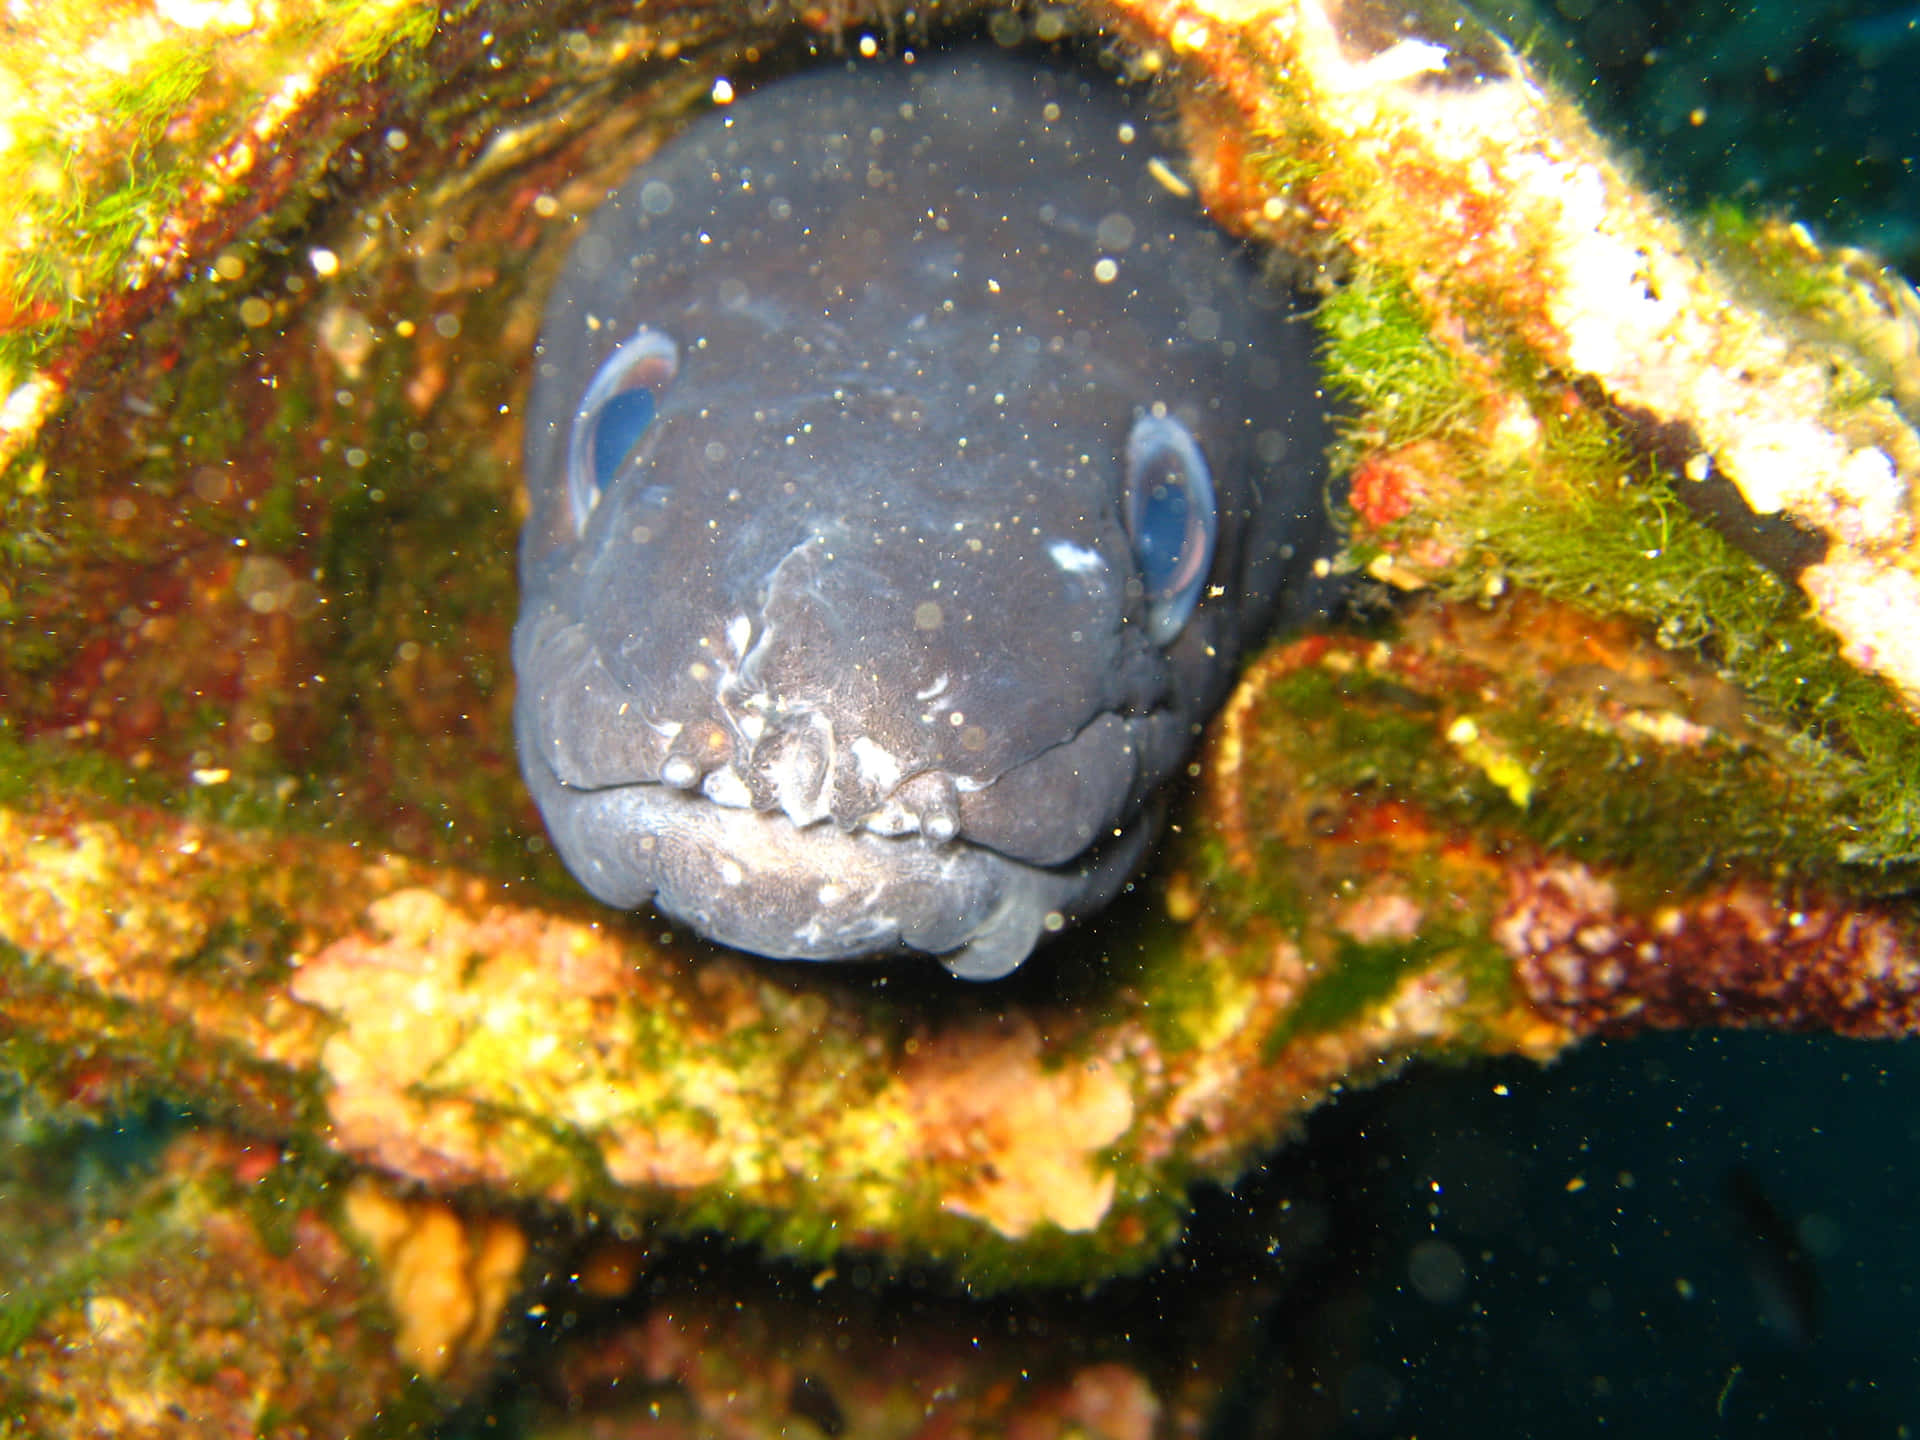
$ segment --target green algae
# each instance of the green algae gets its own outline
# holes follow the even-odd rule
[[[1783,764],[1762,745],[1715,738],[1684,750],[1632,743],[1602,729],[1588,729],[1530,705],[1482,721],[1514,751],[1534,757],[1531,766],[1542,801],[1539,812],[1513,817],[1513,822],[1540,846],[1639,874],[1648,894],[1667,893],[1740,872],[1840,883],[1865,892],[1904,888],[1912,874],[1860,872],[1844,849],[1853,829],[1834,813],[1834,794],[1789,763]]]
[[[285,1067],[252,1054],[244,1048],[124,998],[106,994],[0,940],[0,969],[7,975],[9,1003],[16,1018],[39,1012],[59,1016],[37,1028],[18,1024],[0,1039],[0,1073],[23,1086],[50,1111],[96,1118],[154,1098],[196,1108],[213,1119],[298,1134],[322,1133],[326,1107],[318,1084],[287,1073]],[[254,981],[230,968],[221,973],[221,989],[239,989]]]
[[[1124,1012],[1123,987],[1144,987],[1151,992],[1152,1002],[1139,1016],[1158,1045],[1169,1054],[1184,1053],[1206,1034],[1206,1020],[1230,986],[1259,965],[1250,947],[1235,949],[1222,965],[1195,965],[1182,954],[1182,927],[1157,906],[1141,917],[1138,928],[1128,927],[1138,944],[1134,954],[1118,965],[1100,1001],[1108,1016],[1117,1020]],[[1260,913],[1283,929],[1290,929],[1287,902],[1275,895],[1279,883],[1261,884],[1234,871],[1217,852],[1194,865],[1213,913],[1229,924],[1234,917]]]
[[[1508,495],[1472,507],[1473,526],[1513,581],[1600,613],[1631,615],[1648,624],[1662,645],[1700,651],[1726,672],[1752,700],[1761,723],[1775,730],[1802,794],[1820,798],[1833,808],[1824,819],[1814,805],[1794,810],[1792,828],[1771,827],[1781,855],[1870,871],[1909,871],[1920,859],[1920,734],[1888,684],[1847,664],[1834,637],[1811,618],[1801,598],[1770,571],[1685,511],[1662,476],[1643,468],[1557,496],[1536,490],[1523,499]],[[1763,812],[1773,797],[1762,792],[1745,809]],[[1819,853],[1808,852],[1807,830],[1821,837]],[[1765,834],[1768,826],[1756,819],[1749,833]]]
[[[1447,428],[1475,409],[1455,358],[1432,336],[1431,329],[1410,289],[1383,268],[1365,266],[1320,302],[1313,315],[1321,340],[1322,373],[1333,392],[1352,403],[1357,412],[1348,425],[1365,431],[1368,441],[1393,445],[1409,443]]]
[[[269,772],[257,775],[231,774],[216,783],[202,783],[173,772],[128,764],[97,749],[55,736],[20,737],[12,724],[0,716],[0,803],[28,806],[60,797],[88,797],[111,804],[134,804],[237,831],[339,833],[350,815],[299,778]]]
[[[1325,790],[1400,796],[1450,824],[1523,836],[1537,846],[1635,874],[1650,895],[1695,884],[1735,869],[1841,883],[1875,892],[1911,884],[1913,874],[1902,856],[1862,863],[1859,822],[1837,806],[1835,782],[1808,767],[1801,747],[1785,738],[1711,736],[1688,746],[1665,745],[1597,723],[1593,712],[1520,683],[1499,703],[1473,709],[1475,726],[1524,763],[1533,784],[1528,805],[1516,806],[1510,791],[1441,736],[1444,716],[1434,700],[1387,676],[1304,667],[1277,679],[1269,693],[1298,723],[1288,747],[1302,782]]]
[[[298,1245],[297,1223],[303,1212],[323,1213],[329,1211],[349,1171],[343,1162],[303,1136],[275,1143],[275,1163],[256,1183],[239,1188],[226,1198],[244,1210],[268,1254],[283,1260],[293,1255]]]
[[[116,1040],[128,1038],[164,1043],[164,1034],[157,1034],[131,1002],[101,995],[52,967],[36,963],[12,945],[0,939],[0,966],[8,978],[8,995],[21,1010],[31,1003],[50,1004],[74,1020],[48,1035],[26,1025],[11,1025],[0,1037],[0,1078],[9,1090],[20,1088],[46,1113],[96,1121],[105,1114],[132,1108],[140,1099],[142,1082],[129,1073],[110,1074],[105,1085],[91,1085],[85,1102],[75,1099],[70,1081],[75,1069],[102,1055],[110,1059]],[[87,1032],[85,1043],[75,1043],[73,1031]]]
[[[1769,222],[1767,217],[1724,197],[1716,197],[1703,207],[1698,218],[1705,235],[1715,244],[1721,256],[1739,263],[1746,277],[1764,286],[1772,297],[1791,311],[1816,312],[1844,297],[1844,289],[1833,270],[1809,264],[1804,247],[1796,243],[1787,227]]]
[[[1271,1062],[1292,1042],[1307,1035],[1337,1035],[1391,997],[1410,979],[1443,969],[1463,976],[1496,977],[1492,992],[1475,997],[1481,1001],[1505,1002],[1512,992],[1508,963],[1484,933],[1428,920],[1417,934],[1404,940],[1363,942],[1347,936],[1337,937],[1329,964],[1313,977],[1281,1024],[1263,1042],[1263,1057]]]
[[[0,736],[0,788],[18,793],[60,776],[105,799],[130,798],[226,823],[393,837],[397,810],[410,846],[469,858],[478,850],[496,871],[564,889],[558,866],[537,847],[509,754],[493,746],[490,760],[455,752],[463,736],[504,730],[506,625],[512,614],[515,480],[485,429],[411,412],[402,398],[419,362],[419,344],[387,337],[374,346],[368,371],[343,386],[319,368],[286,365],[305,337],[298,329],[260,333],[241,320],[230,284],[208,276],[183,289],[177,309],[200,333],[180,364],[142,370],[130,384],[144,407],[91,454],[61,453],[51,474],[40,461],[17,509],[61,516],[57,536],[30,522],[17,532],[0,581],[0,662],[26,682]],[[247,696],[243,712],[199,698],[191,681],[145,692],[167,715],[164,750],[136,755],[131,743],[19,733],[58,702],[53,688],[99,632],[112,591],[93,585],[86,604],[67,603],[51,586],[77,587],[99,566],[212,563],[211,542],[227,542],[306,589],[318,609],[284,652],[282,681]],[[110,530],[98,523],[110,500],[78,477],[107,472],[127,476],[117,494],[155,509],[167,523]],[[488,362],[455,382],[461,406],[498,411],[512,396],[510,372]],[[300,275],[291,260],[246,256],[249,280],[272,294]],[[491,355],[497,318],[466,311],[472,347]],[[204,499],[188,477],[216,473],[223,500]],[[248,741],[245,720],[266,720],[270,742]],[[215,783],[190,782],[189,772],[221,775]],[[422,695],[440,720],[422,724]],[[190,643],[188,649],[211,657],[221,648]]]
[[[1267,692],[1300,726],[1284,739],[1288,770],[1299,776],[1301,785],[1323,792],[1403,791],[1409,796],[1453,810],[1463,797],[1478,808],[1497,793],[1473,767],[1462,764],[1435,742],[1440,706],[1435,698],[1370,672],[1343,672],[1304,666],[1277,677]]]
[[[123,1273],[142,1256],[159,1231],[159,1223],[149,1216],[144,1225],[137,1225],[97,1244],[93,1249],[33,1283],[17,1287],[0,1299],[0,1361],[12,1357],[39,1329],[54,1311],[81,1303],[96,1286]]]
[[[9,1435],[66,1433],[75,1415],[185,1414],[172,1399],[192,1390],[230,1397],[261,1434],[275,1433],[273,1420],[302,1433],[347,1433],[337,1427],[378,1412],[399,1434],[420,1434],[445,1409],[445,1400],[420,1383],[404,1384],[391,1354],[393,1323],[367,1272],[341,1244],[335,1260],[304,1258],[287,1209],[298,1209],[309,1241],[317,1225],[339,1233],[332,1197],[284,1152],[254,1181],[234,1172],[240,1146],[208,1136],[177,1136],[157,1166],[136,1165],[88,1187],[84,1211],[74,1216],[72,1242],[14,1281],[0,1303],[0,1405]],[[82,1142],[87,1131],[59,1130],[34,1142],[35,1149],[61,1151]]]
[[[335,7],[341,21],[340,45],[350,64],[359,71],[372,72],[396,52],[422,51],[433,38],[443,23],[454,26],[478,9],[477,0],[459,0],[445,5],[438,0],[409,0],[398,7],[388,3],[369,3],[365,0],[350,0]]]
[[[1330,167],[1344,275],[1314,312],[1328,385],[1351,406],[1341,417],[1335,473],[1351,475],[1363,460],[1424,442],[1439,448],[1411,461],[1408,491],[1374,507],[1352,534],[1343,561],[1356,570],[1418,554],[1415,578],[1453,596],[1479,598],[1518,585],[1591,610],[1640,619],[1661,645],[1704,656],[1748,695],[1767,746],[1762,762],[1735,744],[1700,759],[1657,808],[1677,818],[1693,794],[1696,831],[1722,826],[1708,843],[1671,850],[1680,881],[1722,861],[1835,880],[1875,894],[1911,884],[1920,854],[1920,733],[1892,688],[1850,664],[1790,583],[1732,544],[1684,505],[1676,487],[1692,483],[1668,472],[1611,418],[1569,401],[1570,381],[1538,359],[1497,308],[1454,294],[1471,341],[1443,341],[1410,278],[1379,257],[1404,249],[1395,235],[1358,235],[1339,198],[1352,176]],[[1847,330],[1866,300],[1847,256],[1822,256],[1803,231],[1720,204],[1700,219],[1724,259],[1788,326],[1832,341],[1828,406],[1837,417],[1884,400],[1889,382]],[[1282,109],[1288,118],[1254,162],[1276,189],[1298,182],[1292,168],[1327,149],[1310,116]],[[1520,400],[1546,440],[1520,464],[1493,455],[1481,431],[1490,405]],[[1581,765],[1625,763],[1566,732],[1556,751],[1553,733],[1516,716],[1501,734],[1516,754],[1543,744],[1560,759],[1545,768],[1565,778]],[[1598,853],[1625,853],[1636,814],[1595,814],[1535,828],[1547,844],[1604,834]],[[1792,823],[1768,816],[1773,788],[1791,794]]]
[[[0,171],[0,182],[20,199],[26,246],[0,266],[0,311],[26,320],[0,331],[0,396],[45,363],[129,276],[184,192],[205,179],[194,145],[231,131],[243,108],[262,99],[270,86],[236,78],[221,53],[240,43],[256,50],[255,73],[269,80],[294,68],[291,60],[338,54],[367,80],[425,82],[418,57],[443,23],[442,6],[418,0],[403,4],[338,0],[313,15],[297,15],[260,38],[186,29],[143,42],[134,65],[103,64],[42,111],[14,115],[15,141]],[[110,130],[98,136],[113,159],[103,163],[76,154],[71,125],[76,114],[103,122]],[[475,7],[470,3],[447,7],[443,19],[454,23]],[[89,22],[78,12],[63,23],[83,31]],[[41,33],[57,33],[62,21],[46,18]]]
[[[163,1229],[156,1215],[128,1203],[132,1191],[151,1179],[148,1161],[119,1159],[110,1167],[101,1166],[97,1141],[116,1115],[125,1123],[140,1126],[153,1109],[137,1097],[106,1107],[100,1114],[77,1118],[71,1107],[50,1105],[14,1077],[0,1072],[0,1103],[15,1111],[4,1175],[10,1192],[37,1191],[57,1214],[85,1208],[89,1222],[86,1237],[63,1232],[64,1248],[50,1245],[28,1225],[26,1234],[9,1233],[4,1240],[19,1272],[7,1275],[0,1291],[0,1365],[10,1359],[55,1310],[81,1302],[99,1282],[125,1270]],[[7,1372],[0,1367],[0,1413],[6,1413]]]
[[[1660,770],[1671,791],[1656,802],[1644,795],[1572,818],[1552,808],[1533,828],[1538,840],[1610,859],[1635,854],[1634,829],[1659,809],[1672,823],[1659,825],[1680,882],[1728,862],[1835,880],[1878,894],[1910,885],[1920,862],[1920,732],[1891,686],[1851,665],[1793,587],[1682,504],[1677,479],[1599,415],[1557,404],[1554,378],[1517,352],[1501,363],[1502,377],[1542,421],[1543,450],[1522,464],[1500,464],[1466,429],[1484,406],[1451,353],[1435,339],[1411,291],[1380,266],[1363,266],[1315,312],[1329,384],[1355,407],[1342,420],[1340,467],[1351,470],[1361,454],[1442,436],[1448,443],[1453,483],[1420,498],[1424,508],[1355,533],[1345,560],[1355,568],[1437,532],[1460,552],[1452,566],[1429,577],[1443,593],[1473,599],[1513,584],[1603,615],[1625,615],[1645,623],[1661,647],[1701,654],[1744,690],[1772,741],[1767,760],[1725,745],[1685,776]],[[1505,738],[1518,754],[1542,749],[1556,775],[1610,774],[1643,761],[1522,715],[1506,724]],[[1769,266],[1769,272],[1800,279],[1778,297],[1802,312],[1830,302],[1840,282],[1800,259]],[[1836,406],[1879,398],[1882,386],[1862,370],[1836,367]],[[1743,244],[1760,245],[1760,227],[1722,215],[1717,220]],[[1394,737],[1350,736],[1359,754],[1387,754]],[[1794,802],[1782,814],[1776,796],[1783,786]]]

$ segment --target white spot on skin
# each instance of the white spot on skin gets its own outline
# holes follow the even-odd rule
[[[869,737],[861,736],[853,740],[848,747],[859,776],[881,794],[889,793],[899,785],[903,769],[899,760]]]
[[[943,672],[926,688],[915,693],[915,699],[923,702],[936,698],[945,692],[950,682],[950,676]]]
[[[1085,575],[1097,573],[1105,569],[1106,562],[1099,552],[1089,547],[1067,540],[1056,540],[1049,543],[1048,552],[1056,567],[1065,573],[1077,575]]]
[[[862,827],[872,833],[890,837],[913,833],[919,828],[918,818],[896,799],[891,799],[860,821]]]
[[[729,647],[736,658],[744,657],[751,639],[752,631],[752,622],[747,615],[737,615],[727,623],[726,637]]]
[[[795,939],[810,948],[830,939],[842,939],[848,936],[864,936],[877,940],[897,935],[900,927],[899,917],[890,911],[876,908],[883,902],[888,887],[883,880],[866,886],[830,881],[822,884],[815,894],[821,913],[793,932]]]
[[[751,793],[739,773],[730,765],[716,769],[709,773],[702,786],[704,795],[714,803],[732,808],[752,809]]]
[[[743,883],[745,877],[745,873],[740,865],[730,858],[720,860],[719,869],[719,875],[722,881],[730,887],[736,887]]]

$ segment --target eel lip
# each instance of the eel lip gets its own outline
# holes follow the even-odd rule
[[[951,973],[973,979],[996,979],[1019,967],[1042,936],[1061,927],[1070,915],[1101,905],[1130,871],[1151,833],[1151,825],[1138,826],[1083,863],[1049,870],[964,841],[938,841],[921,834],[886,835],[825,824],[797,825],[784,814],[718,806],[699,795],[649,783],[587,792],[567,790],[548,778],[541,804],[561,859],[598,899],[623,909],[651,903],[718,943],[781,959],[841,960],[913,950],[933,954]]]

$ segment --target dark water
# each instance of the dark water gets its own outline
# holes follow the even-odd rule
[[[1214,1435],[1418,1436],[1425,1440],[1536,1436],[1893,1437],[1920,1432],[1920,1121],[1920,1047],[1727,1032],[1653,1036],[1584,1048],[1548,1070],[1509,1062],[1450,1071],[1422,1068],[1383,1090],[1350,1098],[1317,1118],[1306,1146],[1277,1158],[1264,1183],[1325,1212],[1293,1254],[1302,1280],[1276,1297],[1266,1338]],[[1365,1314],[1342,1349],[1321,1353],[1311,1331],[1343,1308]]]
[[[1920,71],[1920,6],[1848,0],[1680,5],[1637,0],[1559,0],[1539,6],[1545,30],[1538,50],[1590,99],[1590,111],[1640,155],[1644,175],[1684,204],[1719,199],[1788,211],[1826,236],[1872,248],[1912,273],[1920,255]]]

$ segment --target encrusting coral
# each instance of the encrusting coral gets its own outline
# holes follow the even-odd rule
[[[1903,282],[1784,225],[1722,216],[1698,233],[1631,182],[1569,104],[1478,22],[1443,5],[1136,0],[990,17],[995,33],[1108,34],[1114,65],[1161,76],[1182,137],[1164,170],[1315,288],[1327,375],[1346,403],[1338,464],[1350,566],[1400,598],[1367,618],[1283,639],[1252,668],[1207,741],[1165,857],[1116,911],[1010,987],[960,994],[915,973],[785,969],[706,949],[651,917],[619,918],[580,901],[545,851],[511,766],[504,671],[523,361],[573,220],[719,78],[859,31],[888,17],[779,9],[744,28],[731,8],[435,7],[392,0],[304,20],[251,4],[46,8],[0,56],[0,174],[30,200],[0,246],[0,690],[0,1056],[42,1102],[85,1115],[158,1090],[256,1136],[289,1141],[328,1182],[315,1224],[358,1223],[408,1361],[364,1372],[373,1390],[482,1367],[530,1226],[568,1217],[643,1238],[711,1229],[831,1268],[846,1251],[947,1266],[977,1286],[1089,1279],[1145,1264],[1179,1229],[1190,1184],[1238,1174],[1331,1091],[1420,1054],[1553,1054],[1580,1036],[1650,1024],[1767,1024],[1869,1035],[1911,1034],[1919,985],[1910,890],[1920,852],[1920,582],[1912,532],[1914,299]],[[27,1313],[5,1365],[14,1392],[52,1381],[63,1334],[134,1335],[141,1307],[105,1291]],[[466,1321],[435,1334],[409,1321],[409,1301],[445,1283]],[[1091,1370],[1082,1387],[1146,1414],[1132,1378]],[[398,1200],[356,1172],[416,1187]]]

